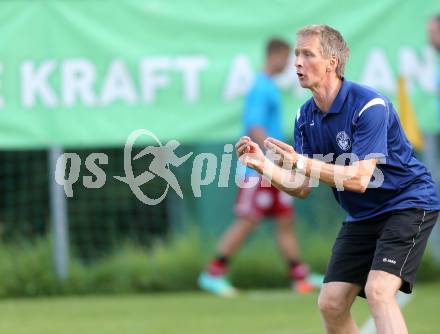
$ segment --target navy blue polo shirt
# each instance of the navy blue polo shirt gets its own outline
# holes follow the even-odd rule
[[[306,102],[299,110],[296,118],[294,138],[296,152],[334,164],[347,165],[356,160],[375,158],[379,160],[371,182],[365,193],[357,193],[346,190],[332,188],[336,200],[348,214],[347,221],[358,221],[374,217],[387,212],[410,208],[418,208],[428,210],[440,210],[440,203],[432,176],[425,166],[414,156],[413,148],[406,137],[401,126],[398,115],[390,101],[374,89],[344,79],[339,92],[327,113],[321,112],[315,103],[313,97]]]

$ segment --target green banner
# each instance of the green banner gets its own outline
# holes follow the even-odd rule
[[[220,1],[193,1],[86,0],[19,1],[5,0],[0,3],[0,49],[0,146],[5,149],[56,146],[76,147],[122,145],[132,131],[139,128],[148,129],[164,140],[194,141],[233,140],[239,137],[242,99],[263,61],[263,51],[266,40],[273,36],[281,36],[294,43],[296,29],[308,24],[325,23],[339,29],[348,41],[351,51],[346,73],[346,78],[373,86],[394,99],[398,74],[406,77],[419,122],[425,132],[435,132],[438,126],[435,96],[435,72],[437,59],[434,50],[427,46],[426,19],[440,10],[440,4],[433,1],[323,1],[299,1],[285,0],[273,2],[236,1],[227,4]],[[299,87],[292,64],[279,80],[284,93],[286,135],[292,130],[295,113],[299,105],[308,98],[309,92]]]

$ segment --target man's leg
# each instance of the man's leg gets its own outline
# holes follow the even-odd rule
[[[394,212],[386,220],[381,235],[377,243],[374,259],[369,272],[365,289],[366,294],[370,309],[375,322],[378,334],[389,334],[393,333],[404,334],[408,332],[406,325],[396,298],[396,294],[399,289],[409,294],[412,290],[415,277],[423,256],[429,236],[437,220],[438,211],[426,211],[422,209],[413,208]]]
[[[234,255],[255,227],[258,224],[256,220],[242,218],[238,218],[235,222],[225,233],[220,240],[218,247],[218,255],[226,257],[230,257]]]
[[[277,218],[276,223],[276,236],[279,247],[281,252],[285,259],[289,261],[295,260],[299,261],[300,256],[298,244],[296,236],[294,232],[293,225],[293,217],[290,215]]]
[[[369,306],[376,325],[377,334],[404,334],[408,332],[402,313],[396,299],[397,292],[402,284],[402,279],[399,277],[380,270],[371,270],[369,274],[365,290]]]
[[[323,284],[318,301],[319,308],[325,325],[326,333],[329,334],[357,334],[360,332],[351,316],[350,310],[353,303],[361,288],[359,285],[343,282],[331,282]]]
[[[218,244],[217,253],[216,257],[209,263],[207,270],[208,273],[213,276],[222,276],[226,274],[228,270],[229,260],[238,250],[257,224],[257,220],[246,218],[237,218],[235,222],[231,225],[221,238]]]
[[[292,281],[292,287],[299,293],[308,293],[314,290],[315,288],[307,279],[309,272],[308,266],[301,261],[298,243],[294,231],[293,216],[289,214],[280,216],[276,220],[276,236],[278,245],[282,254],[286,261],[288,266],[289,276]]]
[[[299,293],[307,293],[312,291],[316,288],[308,281],[309,269],[301,260],[298,241],[294,229],[294,217],[293,198],[272,186],[268,191],[272,196],[272,204],[268,211],[268,215],[275,217],[276,229],[275,233],[278,246],[282,255],[286,261],[288,268],[288,273],[292,283],[292,287]]]
[[[263,216],[264,209],[260,204],[257,198],[262,190],[260,182],[251,187],[244,187],[239,189],[234,209],[236,217],[235,221],[222,236],[219,242],[216,256],[209,264],[205,272],[202,272],[198,280],[199,286],[205,290],[219,295],[228,296],[235,294],[235,290],[226,278],[230,258],[235,254]]]
[[[219,243],[217,256],[210,262],[205,272],[202,272],[198,279],[198,283],[201,288],[212,293],[223,296],[234,296],[236,292],[235,288],[230,284],[226,277],[228,270],[229,258],[234,255],[250,233],[257,224],[257,220],[250,219],[238,218],[234,224],[230,227],[222,237]]]

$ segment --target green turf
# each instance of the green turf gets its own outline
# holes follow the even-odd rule
[[[227,300],[199,293],[161,294],[118,296],[69,297],[43,299],[15,299],[0,301],[0,333],[9,334],[101,334],[138,334],[142,333],[161,334],[197,334],[201,333],[214,334],[220,333],[237,334],[249,333],[286,334],[298,333],[303,334],[323,332],[316,304],[317,295],[298,296],[286,291],[247,292],[234,299]],[[411,333],[440,333],[440,283],[418,286],[414,298],[404,309],[408,320]],[[358,323],[363,323],[368,317],[368,310],[364,300],[359,299],[355,304],[353,314]]]

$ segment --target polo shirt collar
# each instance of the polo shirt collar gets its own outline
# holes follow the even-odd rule
[[[350,86],[350,82],[344,78],[342,80],[342,84],[340,89],[330,108],[326,114],[333,113],[339,113],[341,110],[344,102],[348,94]],[[312,99],[312,106],[314,111],[320,111],[315,102],[313,98]]]

